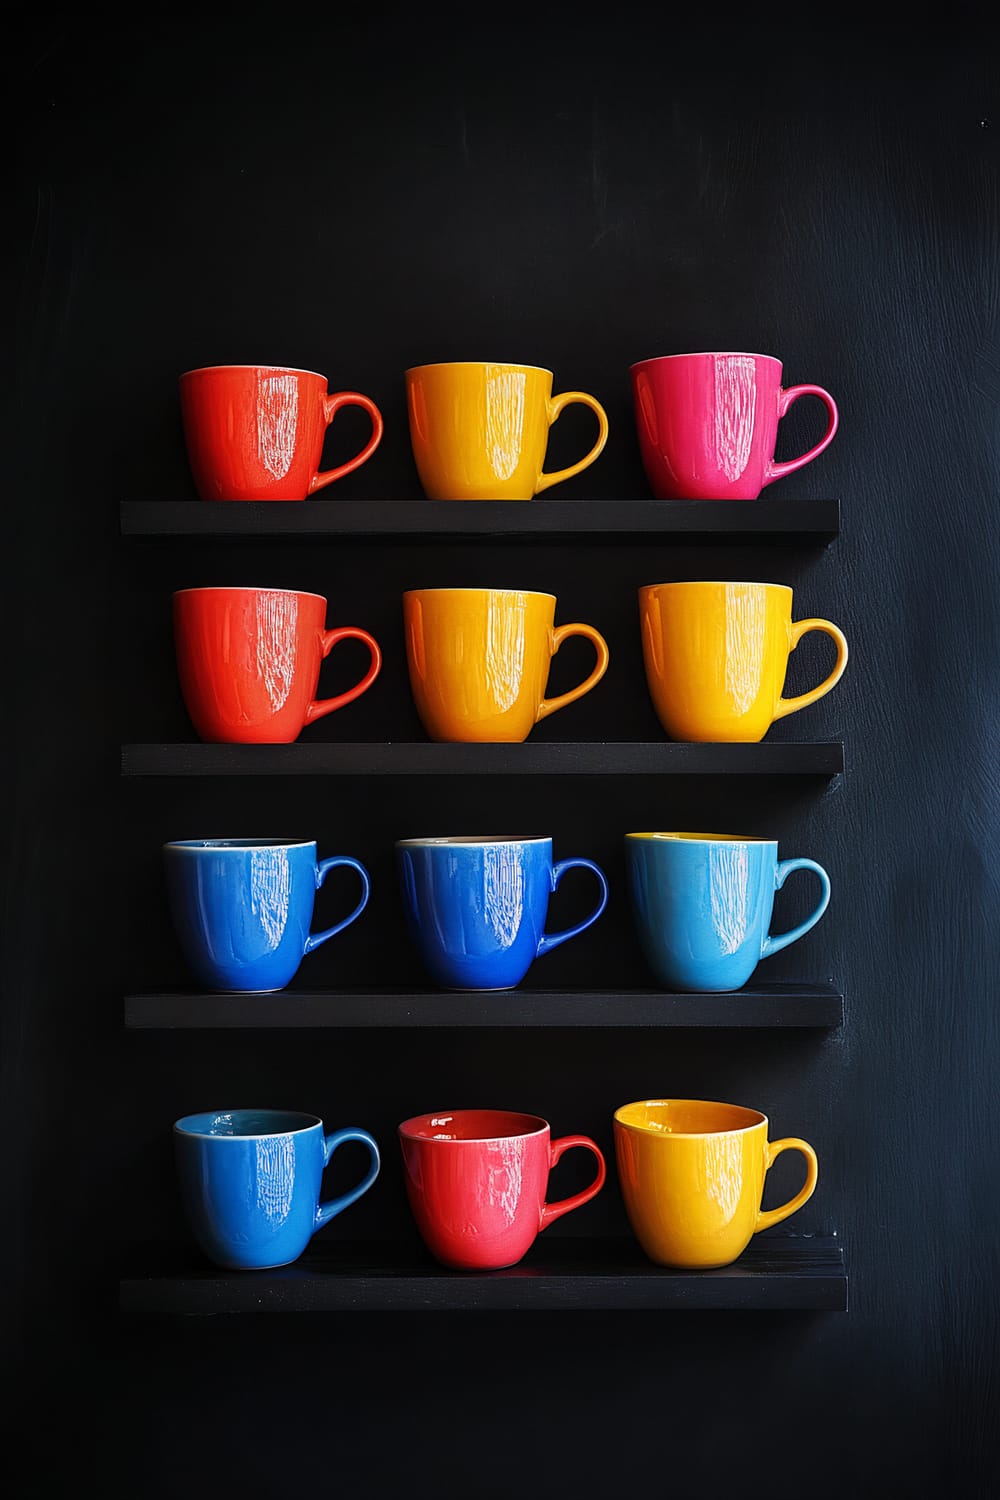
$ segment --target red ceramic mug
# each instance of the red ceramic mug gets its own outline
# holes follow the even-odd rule
[[[538,1116],[498,1110],[461,1110],[413,1117],[398,1126],[408,1200],[420,1234],[435,1260],[453,1269],[493,1270],[515,1265],[527,1253],[540,1231],[554,1220],[588,1202],[603,1188],[606,1175],[605,1158],[594,1140],[578,1134],[551,1141],[549,1124]],[[545,1199],[550,1171],[568,1148],[582,1146],[596,1155],[599,1170],[590,1186],[572,1197],[550,1204]]]
[[[292,743],[307,725],[355,700],[372,684],[380,670],[382,657],[378,642],[365,630],[352,626],[326,629],[327,600],[318,594],[282,589],[227,587],[181,589],[173,595],[174,640],[181,691],[194,729],[203,741],[229,743]],[[357,638],[369,648],[371,660],[365,675],[353,687],[333,698],[316,700],[321,663],[339,641]]]
[[[838,427],[838,411],[832,396],[820,386],[803,384],[782,388],[782,363],[774,356],[737,352],[706,352],[655,357],[631,365],[630,375],[640,452],[648,483],[657,499],[756,499],[765,487],[810,463],[830,445]],[[827,428],[821,442],[793,460],[774,462],[778,423],[795,401],[805,395],[817,396],[827,407]]]
[[[359,467],[373,454],[383,435],[383,418],[372,399],[355,391],[328,392],[328,378],[315,372],[275,366],[223,365],[190,370],[179,378],[181,416],[189,462],[196,489],[203,500],[301,500]],[[368,442],[355,456],[333,469],[319,471],[326,432],[338,411],[353,404],[366,410],[373,426]]]

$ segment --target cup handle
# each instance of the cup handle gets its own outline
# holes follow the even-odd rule
[[[326,658],[337,643],[345,639],[356,639],[365,643],[369,648],[371,659],[368,670],[357,684],[342,694],[333,698],[312,701],[307,708],[305,724],[309,724],[354,700],[369,688],[379,673],[382,663],[382,655],[379,645],[369,633],[358,627],[342,627],[321,632],[321,657]]]
[[[592,626],[580,623],[572,623],[560,626],[553,631],[550,657],[556,654],[565,640],[572,636],[584,636],[594,644],[597,656],[596,664],[590,675],[580,685],[553,699],[543,699],[536,712],[536,723],[556,711],[579,699],[593,688],[605,674],[609,663],[609,649],[603,636]]]
[[[551,876],[551,888],[554,893],[563,875],[569,868],[578,867],[589,869],[596,875],[601,887],[601,895],[597,906],[583,921],[573,928],[554,934],[543,934],[539,941],[536,956],[540,956],[584,931],[595,922],[604,910],[608,899],[608,884],[603,871],[592,861],[582,858],[573,858],[560,861],[553,865]]]
[[[324,1155],[324,1167],[328,1166],[335,1149],[349,1141],[359,1141],[368,1147],[371,1159],[368,1171],[361,1183],[335,1199],[318,1204],[312,1230],[313,1234],[361,1197],[372,1185],[379,1174],[380,1158],[378,1147],[373,1137],[363,1129],[347,1127],[324,1137],[323,1149]]]
[[[761,947],[761,959],[770,956],[802,937],[818,922],[826,910],[830,900],[831,884],[827,872],[815,861],[805,858],[779,861],[776,871],[775,890],[780,889],[791,872],[800,869],[810,870],[819,877],[822,888],[820,899],[812,914],[795,928],[775,936],[769,934],[764,937]]]
[[[778,416],[780,420],[796,400],[805,395],[813,395],[822,400],[827,407],[828,421],[826,433],[819,443],[802,455],[791,460],[780,462],[770,461],[766,467],[763,479],[763,487],[801,468],[816,458],[828,447],[837,431],[839,420],[838,409],[832,395],[820,386],[809,384],[803,384],[780,390],[778,401]]]
[[[308,954],[354,922],[364,909],[368,902],[370,893],[370,882],[368,873],[360,862],[350,856],[335,856],[319,861],[316,870],[316,889],[322,885],[328,872],[334,867],[348,866],[357,871],[361,878],[362,886],[362,896],[356,907],[347,917],[337,924],[323,931],[309,934],[305,940],[304,954]]]
[[[382,439],[384,427],[382,415],[373,400],[359,393],[346,391],[327,395],[323,399],[324,417],[327,428],[331,424],[337,411],[346,406],[359,406],[368,413],[372,424],[372,431],[368,441],[358,454],[334,469],[314,473],[309,485],[308,494],[312,494],[362,465],[374,452]]]
[[[759,1209],[754,1229],[755,1234],[780,1222],[795,1213],[813,1194],[818,1180],[818,1163],[815,1151],[808,1143],[798,1138],[784,1138],[778,1141],[765,1143],[765,1172],[769,1169],[779,1154],[788,1149],[798,1150],[806,1157],[807,1169],[806,1181],[799,1193],[781,1207],[766,1211]]]
[[[592,1139],[581,1135],[573,1135],[560,1138],[550,1143],[550,1172],[566,1150],[575,1147],[582,1147],[592,1152],[597,1159],[598,1169],[593,1182],[584,1190],[566,1199],[553,1203],[544,1203],[541,1210],[539,1229],[543,1230],[556,1219],[581,1206],[596,1196],[604,1185],[606,1178],[606,1164],[602,1151]]]
[[[572,391],[559,394],[548,401],[548,427],[552,426],[567,405],[577,403],[586,405],[596,414],[599,426],[598,438],[591,450],[578,462],[561,470],[548,473],[542,472],[538,475],[535,485],[535,494],[539,493],[555,484],[569,479],[593,463],[605,447],[609,431],[608,419],[604,407],[592,396],[583,392]]]
[[[841,630],[831,622],[822,619],[814,618],[791,623],[790,652],[795,650],[802,637],[807,633],[814,630],[822,631],[833,638],[837,649],[837,658],[834,666],[828,677],[816,687],[806,693],[789,699],[779,698],[773,716],[773,722],[808,706],[827,694],[840,680],[848,661],[848,644]]]

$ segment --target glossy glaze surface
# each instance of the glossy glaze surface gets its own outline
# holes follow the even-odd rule
[[[608,421],[603,406],[591,395],[576,390],[552,396],[553,372],[537,367],[491,362],[457,362],[418,366],[404,372],[412,451],[425,497],[438,500],[489,499],[528,500],[545,489],[573,477],[594,462],[607,443]],[[576,463],[552,473],[542,472],[550,428],[568,404],[583,403],[597,415],[598,437],[590,451]]]
[[[554,627],[556,598],[548,593],[491,588],[415,589],[403,594],[403,617],[409,679],[414,702],[428,738],[441,742],[524,742],[536,723],[582,697],[600,681],[607,669],[610,654],[604,637],[590,624],[575,623]],[[594,644],[597,659],[594,669],[582,683],[555,698],[545,698],[551,660],[566,639],[582,635]]]
[[[750,979],[760,961],[804,936],[822,917],[831,899],[828,873],[811,858],[777,860],[777,841],[720,835],[677,833],[634,833],[625,836],[626,879],[633,920],[643,954],[659,985],[670,991],[719,992],[739,989]],[[775,893],[795,870],[809,870],[819,877],[821,888],[820,899],[811,914],[794,928],[773,937],[769,932]]]
[[[551,838],[513,839],[435,838],[398,841],[395,848],[406,924],[428,974],[439,987],[451,989],[495,990],[512,988],[522,981],[535,959],[588,929],[604,911],[608,894],[607,878],[598,866],[585,858],[569,858],[553,863]],[[568,869],[585,868],[596,876],[600,889],[598,902],[586,919],[565,931],[548,934],[544,931],[550,897]]]
[[[179,378],[180,407],[187,454],[196,489],[203,500],[300,501],[359,467],[373,455],[383,436],[383,418],[372,399],[355,391],[328,392],[326,377],[314,372],[271,366],[215,366],[188,371]],[[331,469],[319,472],[326,432],[339,410],[354,405],[365,409],[373,426],[367,443],[351,459]]]
[[[205,840],[172,841],[163,846],[164,869],[169,907],[178,943],[195,978],[207,990],[218,992],[265,992],[283,989],[296,974],[304,956],[353,923],[368,904],[370,885],[367,869],[350,855],[336,855],[317,861],[316,842],[281,843],[262,840]],[[349,915],[331,927],[310,934],[315,895],[330,870],[346,866],[356,871],[361,881],[361,898]]]
[[[785,585],[755,582],[692,581],[647,585],[639,589],[639,614],[645,674],[654,709],[668,737],[679,742],[760,742],[776,720],[807,707],[828,693],[841,678],[848,660],[848,643],[838,626],[821,618],[792,621],[793,590]],[[833,670],[816,688],[790,699],[781,697],[789,656],[807,632],[821,631],[833,638],[837,653]]]
[[[455,1269],[498,1269],[517,1263],[526,1255],[539,1232],[556,1219],[588,1202],[603,1188],[607,1165],[600,1149],[590,1137],[575,1135],[551,1140],[549,1123],[539,1117],[497,1110],[464,1110],[414,1117],[398,1127],[407,1198],[420,1233],[430,1253],[442,1264]],[[578,1146],[587,1149],[597,1158],[597,1173],[589,1188],[553,1204],[546,1201],[549,1173],[566,1150]]]
[[[367,631],[353,625],[326,629],[327,599],[315,594],[283,589],[209,587],[180,590],[173,595],[173,629],[178,675],[185,707],[201,741],[217,743],[289,743],[295,741],[305,726],[353,701],[372,685],[382,666],[381,647]],[[368,647],[371,663],[360,681],[344,693],[320,701],[315,698],[322,661],[339,641],[357,639]]]
[[[818,385],[803,384],[782,388],[782,363],[774,357],[742,352],[706,352],[659,357],[638,362],[629,369],[641,458],[648,482],[656,499],[754,499],[770,484],[811,462],[829,446],[838,428],[838,411],[832,396]],[[779,421],[795,400],[806,395],[817,396],[827,408],[827,430],[819,443],[795,459],[775,463],[774,456]]]
[[[377,1143],[367,1131],[350,1126],[326,1135],[319,1117],[287,1111],[241,1109],[206,1112],[181,1118],[173,1126],[174,1154],[182,1205],[195,1240],[207,1258],[225,1269],[263,1269],[291,1263],[301,1255],[313,1234],[365,1194],[379,1175],[380,1161]],[[333,1200],[319,1202],[323,1170],[338,1147],[352,1140],[367,1146],[371,1163],[361,1183]]]
[[[693,1100],[646,1100],[622,1106],[613,1115],[613,1129],[620,1187],[630,1225],[646,1255],[656,1263],[681,1269],[708,1269],[732,1263],[745,1249],[753,1235],[791,1216],[811,1197],[816,1185],[818,1169],[814,1149],[797,1137],[768,1142],[768,1118],[756,1111],[718,1102]],[[769,1211],[760,1210],[766,1172],[778,1155],[789,1148],[800,1151],[806,1157],[807,1175],[803,1188],[783,1206]]]

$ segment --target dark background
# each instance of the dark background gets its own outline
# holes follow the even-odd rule
[[[1,1031],[6,1463],[20,1496],[114,1484],[145,1500],[236,1492],[248,1500],[342,1486],[353,1495],[491,1499],[530,1489],[592,1498],[622,1493],[980,1497],[998,1484],[998,830],[1000,113],[991,7],[948,7],[934,24],[734,8],[687,13],[500,8],[234,9],[230,15],[52,13],[8,32],[6,93],[15,155],[5,261],[10,291],[3,558],[5,948]],[[790,1228],[842,1235],[852,1282],[848,1314],[369,1315],[118,1323],[117,1274],[143,1247],[186,1239],[174,1193],[169,1125],[185,1111],[250,1103],[297,1108],[371,1129],[383,1146],[383,1176],[326,1237],[412,1238],[395,1157],[394,1125],[412,1112],[474,1104],[533,1110],[612,1149],[611,1111],[629,1098],[683,1094],[748,1104],[819,1151],[820,1187]],[[622,896],[621,834],[636,827],[708,827],[778,837],[780,855],[810,854],[830,870],[834,900],[820,927],[757,975],[837,983],[848,997],[840,1032],[124,1033],[123,993],[187,983],[162,906],[159,844],[170,838],[285,832],[364,859],[374,878],[370,909],[298,976],[310,986],[420,983],[396,903],[391,840],[416,833],[495,831],[551,832],[557,857],[585,853],[606,867],[613,893],[601,923],[532,970],[532,984],[645,984]],[[120,780],[121,741],[191,738],[173,673],[170,590],[215,581],[295,586],[327,595],[331,624],[364,624],[384,645],[384,674],[359,702],[305,731],[310,739],[419,739],[404,669],[398,595],[404,587],[461,582],[548,589],[560,620],[587,619],[608,635],[612,667],[592,695],[536,729],[536,739],[660,738],[643,686],[635,603],[638,584],[685,576],[791,582],[798,615],[827,615],[847,632],[852,660],[836,691],[769,737],[845,740],[846,774],[834,780],[636,778]],[[820,382],[839,402],[842,428],[827,454],[770,493],[842,500],[843,532],[830,547],[552,544],[401,545],[121,541],[120,500],[194,498],[179,427],[176,376],[199,364],[268,362],[310,368],[376,399],[387,424],[380,450],[325,498],[421,498],[407,436],[403,372],[409,364],[470,357],[538,364],[605,403],[612,435],[593,468],[543,498],[645,498],[626,371],[650,354],[718,348],[777,354],[787,383]],[[602,1196],[549,1234],[627,1234],[613,1173]],[[799,453],[823,431],[820,407],[804,400],[781,425],[778,457]],[[590,445],[593,417],[569,410],[551,436],[549,468]],[[811,637],[791,662],[791,690],[825,673],[830,643]],[[361,445],[366,418],[345,412],[326,443],[331,464]],[[806,878],[779,896],[775,925],[791,925],[814,897]],[[588,647],[576,642],[556,662],[556,691],[588,669]],[[769,1179],[767,1203],[789,1195],[801,1169],[786,1155]],[[360,671],[346,645],[321,679],[331,692]],[[591,896],[584,876],[553,904],[566,923]],[[318,898],[320,919],[346,908],[348,877]],[[553,1179],[568,1194],[590,1170],[571,1155]],[[361,1170],[346,1148],[326,1186]]]

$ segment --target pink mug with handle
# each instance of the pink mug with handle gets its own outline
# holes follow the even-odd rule
[[[629,369],[641,457],[648,482],[656,499],[756,499],[767,486],[811,462],[829,446],[838,428],[838,411],[832,396],[820,386],[809,384],[782,387],[782,363],[773,356],[739,352],[706,352],[663,356],[636,362]],[[820,442],[799,457],[778,463],[774,460],[778,423],[794,402],[806,394],[818,397],[827,407],[827,429]]]

